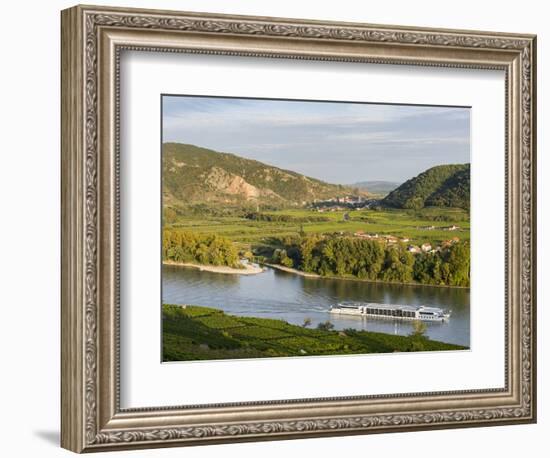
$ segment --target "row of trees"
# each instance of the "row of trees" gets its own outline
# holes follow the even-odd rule
[[[274,251],[271,262],[325,276],[330,275],[342,276],[351,275],[363,279],[405,283],[414,282],[425,284],[456,286],[470,286],[470,251],[468,242],[459,242],[439,252],[413,254],[407,251],[404,244],[384,245],[376,241],[348,237],[313,235],[308,234],[300,237],[287,237],[280,240],[282,246]]]
[[[275,214],[255,212],[249,212],[245,214],[245,218],[256,221],[279,222],[307,223],[310,222],[325,222],[330,221],[330,217],[313,215],[301,216],[296,216],[284,214]]]
[[[165,260],[183,263],[188,262],[195,262],[201,264],[205,264],[227,266],[235,268],[241,268],[238,251],[231,241],[217,235],[203,234],[186,231],[172,230],[168,229],[163,231],[163,246],[162,251],[163,259]]]

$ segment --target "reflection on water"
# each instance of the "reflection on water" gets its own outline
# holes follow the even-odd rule
[[[330,306],[345,300],[399,304],[436,306],[452,312],[450,320],[446,323],[427,322],[427,335],[432,339],[469,346],[470,330],[469,290],[465,289],[387,284],[335,279],[308,278],[272,269],[261,274],[248,276],[220,274],[172,266],[163,266],[163,303],[190,304],[214,307],[235,315],[282,319],[290,323],[301,325],[306,318],[310,319],[314,328],[319,322],[330,320],[337,329],[351,328],[403,335],[409,334],[412,330],[412,322],[395,320],[366,318],[329,314]]]

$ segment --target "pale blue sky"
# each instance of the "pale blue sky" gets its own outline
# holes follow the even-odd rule
[[[368,180],[382,180],[402,182],[435,165],[453,163],[465,163],[470,161],[470,108],[447,107],[292,101],[182,96],[163,96],[163,141],[186,143],[231,153],[334,183],[345,184]]]

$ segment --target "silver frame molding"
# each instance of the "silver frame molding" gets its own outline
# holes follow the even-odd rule
[[[62,11],[62,190],[62,349],[62,405],[61,446],[77,452],[234,442],[525,423],[536,422],[536,149],[536,37],[532,35],[374,25],[87,6],[78,6]],[[506,139],[506,222],[506,330],[505,388],[499,389],[348,397],[193,406],[177,406],[142,409],[121,409],[119,403],[118,287],[119,165],[119,54],[126,49],[148,52],[175,52],[281,58],[504,70],[506,77]]]

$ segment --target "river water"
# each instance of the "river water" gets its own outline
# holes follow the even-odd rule
[[[163,304],[190,304],[217,308],[234,315],[281,319],[293,324],[302,325],[307,317],[312,322],[311,327],[328,320],[338,329],[352,328],[393,334],[406,335],[411,333],[413,326],[411,321],[369,318],[330,314],[329,307],[341,301],[358,301],[395,304],[436,306],[452,312],[451,318],[446,323],[428,322],[426,334],[434,340],[470,346],[470,314],[469,289],[388,284],[325,278],[309,278],[269,268],[263,273],[249,276],[214,273],[179,267],[164,265],[163,270],[162,290]]]

